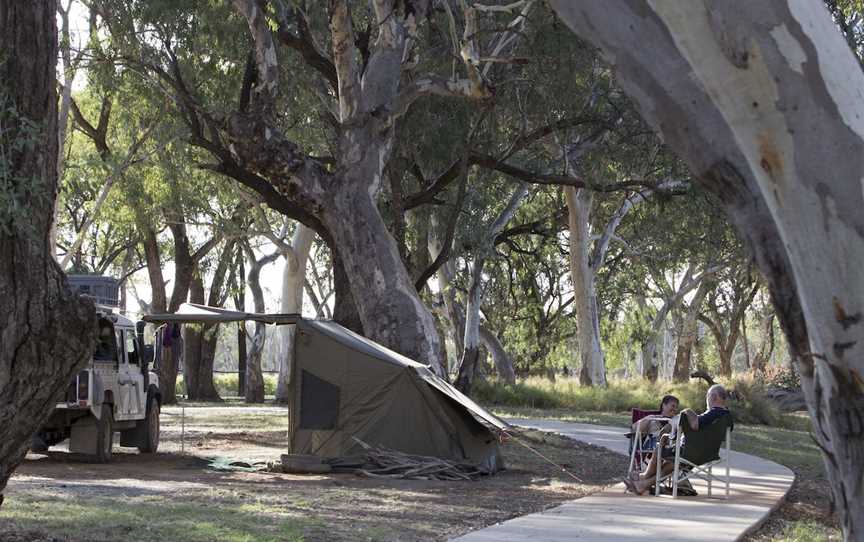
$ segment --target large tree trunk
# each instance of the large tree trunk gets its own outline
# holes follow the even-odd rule
[[[213,371],[219,331],[219,325],[206,324],[201,326],[186,325],[186,334],[193,341],[187,341],[184,359],[184,369],[188,398],[197,401],[222,401],[215,384]],[[223,248],[213,275],[205,304],[216,307],[223,306],[228,296],[228,271],[234,256],[234,241],[228,241]],[[205,303],[205,294],[203,280],[201,276],[200,265],[196,263],[190,288],[189,298],[191,302],[201,304]]]
[[[485,326],[481,325],[479,329],[480,338],[487,351],[492,355],[498,377],[501,381],[507,384],[515,384],[516,378],[513,361],[497,336],[489,329]]]
[[[182,215],[175,211],[165,213],[170,217],[168,226],[172,233],[174,248],[174,277],[171,297],[168,301],[166,311],[174,314],[188,298],[197,264],[216,243],[216,239],[211,239],[193,254],[191,250],[191,245],[186,232],[185,221]],[[165,357],[159,368],[159,377],[163,395],[163,404],[176,404],[175,388],[181,353],[198,351],[185,346],[179,349],[175,344],[170,355]],[[160,297],[160,304],[165,298],[165,284],[161,277],[161,262],[156,251],[152,256],[148,252],[147,259],[148,271],[152,280],[154,276],[162,286],[161,292],[151,283],[154,289],[154,313],[156,295]],[[196,296],[198,302],[204,303],[202,284],[200,295]],[[145,252],[148,244],[145,240]],[[150,242],[155,243],[155,236]],[[155,269],[151,266],[160,265]],[[193,337],[193,342],[198,341]]]
[[[366,336],[412,359],[429,364],[436,373],[443,375],[443,368],[439,366],[439,338],[431,315],[420,299],[398,253],[396,245],[379,213],[376,205],[366,190],[346,191],[333,199],[332,208],[321,218],[333,239],[346,273],[350,278],[349,284]]]
[[[648,4],[614,0],[598,3],[550,0],[565,23],[606,52],[614,61],[623,86],[640,104],[646,119],[662,132],[665,141],[683,157],[698,180],[721,199],[729,217],[747,243],[767,281],[800,375],[846,539],[864,541],[864,424],[864,317],[864,286],[859,270],[864,261],[864,193],[860,184],[864,167],[864,74],[821,2],[766,0],[758,2],[657,2]],[[825,177],[826,163],[831,165],[831,177]]]
[[[187,391],[187,398],[192,401],[218,401],[222,400],[215,386],[213,375],[216,348],[219,326],[211,324],[185,324],[184,329],[184,380]],[[192,303],[205,304],[205,295],[203,281],[196,266],[190,288],[189,299]]]
[[[331,247],[334,298],[333,321],[361,335],[366,336],[357,306],[351,288],[349,278],[346,273],[345,268],[339,255]]]
[[[578,350],[581,364],[579,374],[581,384],[587,386],[605,386],[607,382],[604,356],[600,342],[599,317],[594,286],[594,271],[590,262],[590,250],[591,242],[589,228],[590,217],[593,201],[593,193],[584,189],[578,190],[572,187],[566,187],[565,192],[569,215],[570,244],[570,256],[569,260],[575,300],[574,307],[576,313]]]
[[[285,313],[302,313],[303,295],[306,272],[306,266],[315,232],[311,229],[298,223],[292,240],[290,253],[282,254],[285,258],[285,264],[282,275],[282,288],[280,312]],[[294,342],[296,326],[292,325],[284,325],[279,328],[281,351],[275,401],[279,403],[288,403],[291,398],[289,391],[290,377],[293,364]]]
[[[56,76],[57,40],[55,0],[7,0],[0,3],[0,126],[0,168],[3,172],[2,197],[4,207],[0,213],[0,378],[0,493],[4,489],[13,471],[24,458],[33,434],[50,413],[78,369],[85,364],[92,352],[96,336],[94,304],[71,293],[65,278],[50,252],[50,232],[57,189],[57,154],[58,150]]]
[[[145,258],[152,295],[150,306],[152,312],[157,314],[167,312],[168,303],[166,293],[166,286],[161,266],[161,257],[158,244],[157,233],[153,227],[148,225],[141,227],[143,230],[142,242],[144,249]]]
[[[234,159],[267,182],[245,180],[266,196],[269,204],[286,209],[290,206],[294,215],[312,228],[317,223],[344,266],[366,336],[428,366],[443,377],[439,338],[433,319],[415,289],[376,205],[385,167],[389,160],[397,121],[421,95],[436,94],[482,100],[492,95],[475,62],[464,60],[469,79],[444,81],[432,76],[403,81],[404,63],[414,61],[410,51],[427,11],[423,5],[374,1],[371,6],[373,41],[365,56],[358,46],[353,26],[353,11],[346,0],[330,1],[328,10],[333,72],[328,79],[338,100],[339,137],[335,168],[327,168],[304,152],[274,124],[280,80],[279,60],[272,27],[254,0],[232,0],[235,7],[246,20],[254,40],[258,82],[245,109],[227,117],[221,127]],[[474,32],[466,30],[465,47],[476,47]],[[179,84],[174,87],[181,93],[188,92]],[[476,28],[475,22],[466,21],[466,27]],[[466,10],[466,19],[477,12]],[[183,103],[195,108],[190,98]]]
[[[454,384],[456,388],[466,395],[470,395],[473,379],[476,373],[480,350],[480,307],[482,303],[482,295],[483,291],[482,276],[485,258],[478,255],[472,266],[471,278],[465,315],[465,323],[463,339],[463,349],[456,379]]]

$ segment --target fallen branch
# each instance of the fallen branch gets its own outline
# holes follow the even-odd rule
[[[457,462],[434,457],[408,454],[387,448],[372,446],[355,437],[351,438],[365,450],[365,459],[362,466],[355,461],[347,465],[341,464],[341,459],[332,460],[334,468],[341,471],[352,471],[359,475],[372,478],[440,480],[474,480],[485,473],[472,464]]]

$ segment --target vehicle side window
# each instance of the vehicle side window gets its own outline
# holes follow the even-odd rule
[[[137,345],[134,334],[130,332],[125,332],[125,347],[126,349],[128,362],[132,364],[139,364],[139,355],[137,349]]]
[[[117,361],[118,357],[117,341],[110,325],[104,323],[100,323],[98,339],[96,348],[94,352],[94,359],[104,361]]]

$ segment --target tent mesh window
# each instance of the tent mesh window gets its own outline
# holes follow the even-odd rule
[[[337,424],[340,399],[340,391],[339,387],[303,369],[302,374],[300,420],[300,429],[335,429]]]

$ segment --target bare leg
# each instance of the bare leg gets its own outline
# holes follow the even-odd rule
[[[652,457],[652,462],[649,466],[649,470],[652,470],[652,474],[641,480],[634,482],[634,485],[640,494],[649,488],[654,482],[656,471],[656,463]],[[661,472],[663,476],[670,474],[674,469],[674,465],[672,461],[666,461],[661,468]],[[654,470],[650,469],[653,464],[654,466]]]
[[[651,478],[655,476],[657,465],[657,459],[659,454],[653,453],[648,465],[646,469],[640,476],[640,480],[643,480]]]

